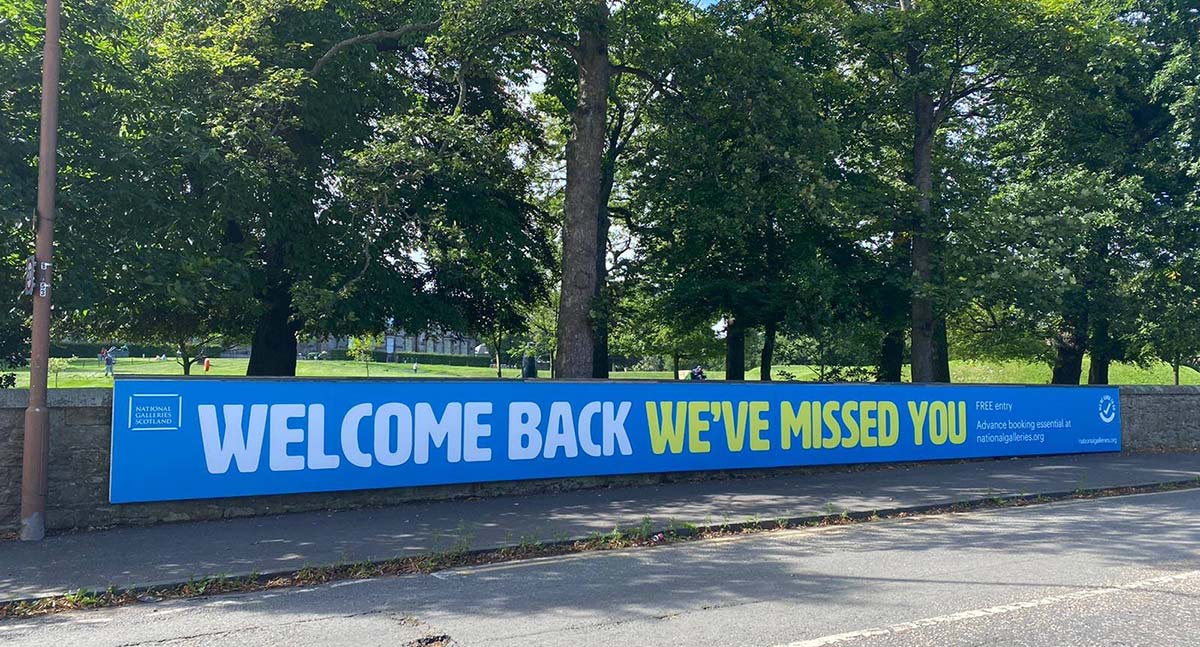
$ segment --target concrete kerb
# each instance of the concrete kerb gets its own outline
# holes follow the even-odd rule
[[[1031,492],[974,498],[920,505],[779,518],[736,522],[689,524],[684,528],[652,526],[649,535],[672,533],[680,541],[695,540],[712,534],[731,535],[787,529],[801,529],[829,525],[885,521],[922,515],[944,514],[1033,505],[1041,505],[1073,500],[1128,496],[1171,490],[1200,489],[1200,478],[1128,485],[1046,492]],[[328,564],[306,564],[302,567],[267,571],[255,570],[227,573],[194,574],[187,579],[178,578],[136,583],[124,586],[108,585],[82,586],[31,597],[0,599],[0,608],[40,602],[78,593],[149,596],[177,589],[193,583],[220,579],[262,585],[283,578],[291,578],[304,571],[355,565],[378,567],[401,560],[416,560],[438,556],[448,551]],[[606,550],[604,546],[573,550],[579,543],[591,540],[594,536],[579,536],[538,542],[539,553],[529,556],[505,557],[500,553],[511,546],[499,545],[482,546],[454,553],[465,560],[495,556],[489,563],[507,563]],[[632,545],[629,549],[651,548],[671,544],[671,542]],[[457,567],[451,566],[429,570],[433,572]],[[176,597],[210,597],[205,594]],[[214,595],[235,594],[237,590]],[[305,583],[295,583],[286,586],[301,586]]]

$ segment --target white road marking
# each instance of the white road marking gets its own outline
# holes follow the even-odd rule
[[[952,623],[970,619],[1003,615],[1028,609],[1093,598],[1110,594],[1143,589],[1149,587],[1183,581],[1200,575],[1200,571],[1190,571],[1182,573],[1159,577],[1113,586],[1109,586],[1002,605],[966,611],[896,624],[885,627],[867,629],[789,643],[778,647],[826,647],[868,638],[894,635],[938,625]]]

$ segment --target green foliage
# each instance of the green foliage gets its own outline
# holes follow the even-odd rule
[[[650,114],[652,124],[641,141],[635,162],[640,167],[634,196],[639,218],[634,224],[648,281],[661,296],[659,309],[685,330],[707,327],[724,317],[749,327],[787,321],[803,328],[823,306],[818,296],[821,280],[835,275],[850,246],[833,228],[827,204],[831,194],[836,135],[821,106],[831,92],[828,69],[806,69],[798,60],[831,61],[821,42],[795,46],[771,19],[731,12],[688,22],[678,29],[679,49],[673,73],[681,91],[668,94]],[[788,16],[803,30],[804,12]]]
[[[55,377],[55,387],[58,388],[58,377],[60,373],[68,369],[70,364],[70,360],[63,358],[50,358],[48,361],[48,371]]]
[[[382,335],[363,335],[350,338],[347,354],[348,359],[362,363],[368,377],[370,376],[370,363],[375,361],[377,348],[382,345]]]
[[[0,240],[0,388],[12,388],[15,384],[15,379],[9,370],[23,366],[27,363],[29,355],[29,329],[27,312],[30,304],[29,298],[18,296],[23,286],[24,264],[20,254],[16,253],[4,254],[4,248],[19,249],[16,243],[20,239],[14,230],[14,235],[6,240]],[[0,222],[0,228],[5,226]]]
[[[802,378],[855,379],[919,319],[911,305],[929,300],[957,358],[1048,363],[1068,382],[1091,361],[1093,381],[1107,381],[1110,362],[1185,366],[1200,357],[1200,12],[1194,0],[925,0],[911,3],[829,0],[601,3],[597,0],[420,0],[402,3],[282,0],[267,3],[79,0],[66,10],[55,297],[56,335],[68,339],[128,340],[148,354],[178,356],[186,371],[197,356],[237,341],[283,360],[264,370],[288,372],[297,336],[354,336],[357,361],[378,361],[380,330],[437,328],[474,333],[496,350],[556,357],[562,299],[579,276],[556,276],[564,218],[563,159],[578,148],[583,125],[606,136],[585,169],[600,191],[599,235],[608,234],[607,281],[589,303],[591,321],[619,364],[665,369],[677,362],[719,365],[721,321],[745,328],[753,366],[770,329],[778,332],[777,362],[812,365]],[[0,1],[0,372],[27,362],[29,300],[16,297],[32,238],[29,222],[35,195],[42,6],[25,0]],[[603,23],[607,112],[580,113],[581,38]],[[416,361],[485,366],[489,358],[420,356]],[[62,347],[54,354],[93,357],[94,347]]]
[[[444,366],[469,367],[491,367],[494,359],[486,356],[404,352],[398,352],[393,355],[394,362],[403,365],[409,365],[413,363]],[[336,350],[328,353],[327,359],[336,361],[351,359],[348,352]],[[375,363],[389,361],[386,353],[377,347],[373,355]]]
[[[547,247],[518,157],[534,135],[514,96],[496,77],[485,74],[456,75],[452,61],[434,57],[423,42],[432,26],[388,42],[396,47],[336,46],[359,31],[409,24],[432,24],[438,3],[414,3],[384,8],[355,3],[291,0],[251,6],[237,3],[138,2],[103,7],[83,5],[68,12],[63,111],[65,149],[59,234],[60,284],[56,294],[65,332],[192,348],[218,336],[247,341],[258,330],[285,339],[298,334],[356,334],[380,331],[388,321],[415,330],[435,323],[457,328],[480,312],[506,317],[540,289]],[[18,124],[14,159],[3,158],[0,185],[4,205],[30,204],[30,144],[36,140],[36,78],[37,12],[21,4],[4,28],[27,29],[31,36],[0,52],[7,95],[21,100],[0,117]]]

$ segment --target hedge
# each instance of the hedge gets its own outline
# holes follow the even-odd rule
[[[415,361],[419,364],[478,367],[488,368],[493,365],[493,357],[489,355],[455,355],[449,354],[404,352],[395,354],[397,363],[410,364]],[[376,353],[376,361],[386,361],[386,353]]]
[[[116,345],[112,344],[65,342],[52,342],[50,348],[50,357],[69,358],[73,357],[84,358],[98,358],[101,349]],[[176,357],[177,351],[175,347],[132,344],[117,345],[118,349],[127,347],[131,358],[153,357],[165,354],[171,358]],[[204,354],[214,357],[219,356],[223,349],[218,347],[204,348]]]
[[[493,358],[489,356],[407,352],[401,352],[393,355],[393,363],[410,364],[415,361],[419,364],[476,367],[486,368],[492,366]],[[326,351],[325,358],[331,360],[348,360],[347,351],[343,349]],[[377,350],[374,354],[374,361],[381,363],[387,362],[388,358],[386,352]]]
[[[401,352],[393,355],[394,363],[410,364],[415,361],[419,364],[478,367],[486,368],[491,367],[494,360],[492,356],[462,355],[431,353]],[[94,343],[64,343],[51,343],[50,357],[64,357],[93,358],[98,357],[102,344]],[[152,357],[164,354],[172,358],[176,357],[177,350],[169,347],[129,344],[129,356],[135,358],[146,356]],[[346,349],[326,351],[325,358],[331,360],[348,360]],[[383,351],[374,351],[374,361],[382,363],[387,361],[387,354]],[[222,349],[218,348],[209,348],[204,351],[211,357],[219,357]],[[513,359],[505,356],[506,362]]]

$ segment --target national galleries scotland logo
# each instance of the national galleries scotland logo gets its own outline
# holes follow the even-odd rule
[[[182,397],[177,394],[134,394],[129,397],[128,420],[128,427],[130,431],[178,431],[182,425]]]

